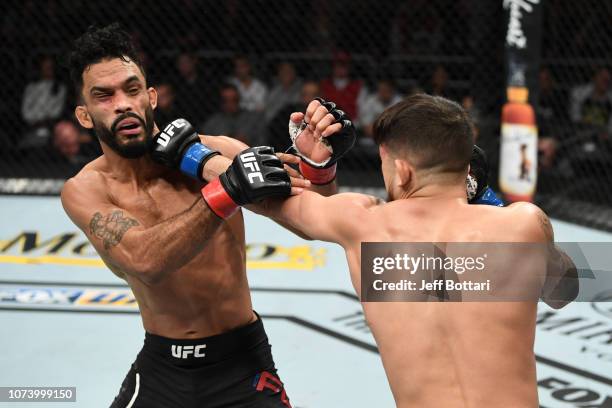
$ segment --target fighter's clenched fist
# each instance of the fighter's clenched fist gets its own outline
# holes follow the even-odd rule
[[[300,164],[301,173],[314,184],[327,184],[335,179],[336,163],[354,144],[356,136],[353,124],[344,111],[337,108],[335,103],[326,101],[320,98],[316,98],[309,104],[305,113],[295,112],[291,115],[289,125],[289,132],[295,151],[303,160]]]
[[[291,185],[288,173],[283,168],[282,162],[274,153],[274,148],[261,146],[246,149],[236,156],[226,172],[205,186],[202,190],[202,194],[209,207],[220,217],[227,218],[237,211],[239,206],[259,202],[265,198],[276,197],[288,197],[291,192]]]

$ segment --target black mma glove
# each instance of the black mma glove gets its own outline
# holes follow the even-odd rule
[[[266,198],[275,197],[285,197],[291,194],[291,183],[288,173],[284,170],[282,162],[274,153],[274,149],[266,146],[247,148],[237,155],[226,172],[206,185],[202,190],[202,195],[212,211],[222,218],[227,218],[236,212],[239,206],[258,202]]]
[[[503,202],[499,199],[488,185],[489,171],[489,165],[484,150],[476,145],[474,145],[470,163],[470,170],[466,181],[467,189],[468,203],[473,204],[482,204],[498,206],[503,206]]]
[[[156,162],[172,168],[178,169],[190,177],[203,181],[202,176],[202,171],[205,163],[212,157],[220,153],[213,150],[202,144],[200,139],[197,133],[191,124],[185,119],[176,119],[166,126],[161,132],[154,136],[154,141],[151,153],[152,159]]]
[[[296,140],[308,124],[303,121],[300,125],[289,121],[289,132],[291,140],[293,144],[293,148],[302,159],[300,163],[300,170],[303,175],[314,184],[318,185],[327,184],[335,179],[337,161],[347,152],[353,147],[356,139],[356,133],[352,122],[345,112],[337,108],[335,102],[328,102],[321,98],[314,98],[320,102],[335,119],[334,123],[340,123],[342,127],[340,131],[320,140],[327,147],[331,154],[329,158],[322,162],[316,162],[312,160],[300,151],[296,144]]]

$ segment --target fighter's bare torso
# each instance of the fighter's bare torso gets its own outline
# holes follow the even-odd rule
[[[535,302],[487,303],[394,302],[390,303],[363,303],[366,317],[376,339],[397,405],[401,407],[534,407],[538,404],[533,350],[536,309]],[[457,202],[409,199],[376,206],[370,209],[368,219],[363,221],[364,229],[353,237],[348,244],[344,244],[354,286],[359,294],[361,282],[361,242],[467,242],[524,240],[524,231],[520,231],[521,223],[512,223],[512,210],[485,206],[470,206],[464,202]],[[473,227],[476,219],[479,227]]]
[[[248,323],[254,320],[245,267],[245,247],[243,215],[239,212],[231,218],[222,222],[219,228],[212,234],[202,250],[180,268],[169,273],[159,282],[147,283],[122,270],[111,262],[105,261],[114,273],[128,282],[138,302],[145,330],[151,333],[171,338],[199,338],[221,333]],[[71,180],[73,187],[82,188],[83,194],[88,194],[94,184],[97,193],[91,196],[91,209],[95,210],[100,203],[112,208],[111,212],[120,211],[123,215],[117,214],[117,222],[127,222],[127,214],[137,220],[140,225],[146,228],[168,220],[186,211],[202,198],[199,183],[173,170],[160,169],[160,174],[144,183],[138,183],[134,180],[116,178],[105,156],[101,156],[83,168],[81,172]],[[90,222],[89,229],[103,228],[107,214],[101,213],[102,219]],[[218,146],[212,136],[205,141],[213,148],[223,150],[227,146]]]

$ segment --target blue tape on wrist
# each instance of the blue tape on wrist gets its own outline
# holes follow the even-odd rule
[[[499,199],[490,187],[487,187],[482,195],[478,199],[473,202],[473,204],[478,204],[491,205],[500,207],[504,206],[503,200]]]
[[[201,180],[201,174],[199,174],[200,169],[200,165],[209,155],[217,153],[200,143],[194,143],[188,147],[183,156],[180,165],[180,170],[187,175],[198,180]]]

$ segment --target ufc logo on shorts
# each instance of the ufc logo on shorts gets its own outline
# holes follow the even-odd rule
[[[206,355],[202,350],[206,348],[206,343],[201,345],[192,346],[190,345],[184,346],[176,345],[172,345],[171,350],[172,348],[172,356],[176,358],[187,359],[191,355],[196,358],[202,358]]]
[[[254,179],[257,178],[263,183],[264,181],[263,177],[260,171],[260,169],[253,152],[248,152],[241,155],[239,155],[245,169],[249,170],[248,175],[249,182],[252,184],[254,183]]]
[[[182,128],[187,122],[183,119],[177,119],[172,122],[166,126],[166,128],[162,131],[157,139],[157,143],[165,147],[166,147],[172,136],[174,136],[174,132],[176,128]]]

